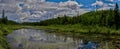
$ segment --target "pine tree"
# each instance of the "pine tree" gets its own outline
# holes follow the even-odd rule
[[[100,24],[104,26],[106,26],[106,15],[104,13],[106,12],[102,11],[100,20]]]
[[[4,9],[2,12],[2,22],[4,25],[5,18]]]
[[[8,20],[7,16],[3,19],[5,19],[4,22],[6,24],[8,24]]]
[[[66,15],[62,18],[65,18],[63,20],[63,24],[67,24],[68,22],[67,16]]]
[[[2,18],[5,18],[4,9],[2,12]]]
[[[120,23],[118,22],[120,22],[119,9],[118,4],[116,3],[114,11],[114,18],[115,18],[114,22],[116,30],[118,30]]]
[[[8,18],[7,20],[7,15],[5,18],[5,11],[3,9],[2,14],[2,22],[3,24],[7,24]]]

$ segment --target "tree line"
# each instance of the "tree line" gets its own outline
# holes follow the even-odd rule
[[[9,24],[20,24],[14,21],[8,20],[7,16],[5,16],[5,10],[2,10],[2,15],[0,19],[0,24],[8,25]]]
[[[31,22],[27,23],[29,22],[24,22],[23,24],[39,25],[44,25],[42,26],[51,25],[63,25],[72,24],[76,24],[80,23],[78,24],[89,25],[94,25],[105,26],[110,27],[114,26],[116,30],[117,29],[120,27],[120,13],[119,8],[117,2],[114,9],[107,10],[95,11],[93,11],[89,12],[82,15],[70,17],[65,15],[63,17],[59,17],[55,18],[42,21],[38,22],[30,23]]]

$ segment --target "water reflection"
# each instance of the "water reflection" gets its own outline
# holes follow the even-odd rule
[[[77,48],[80,49],[97,49],[98,48],[98,44],[96,43],[89,42],[86,44],[79,44],[81,45]]]
[[[10,43],[11,49],[109,49],[108,44],[106,41],[105,43],[103,42],[99,43],[94,41],[86,41],[80,38],[81,39],[77,39],[65,36],[57,35],[53,33],[46,33],[45,31],[41,30],[27,29],[19,29],[21,30],[17,30],[13,32],[13,33],[8,35],[7,37]],[[103,44],[105,46],[100,46]],[[118,47],[119,49],[119,46]]]

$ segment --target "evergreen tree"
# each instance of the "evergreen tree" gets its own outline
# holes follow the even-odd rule
[[[108,23],[109,27],[112,27],[114,24],[114,11],[115,10],[111,9],[110,8],[109,12],[108,16],[109,14],[108,19]]]
[[[106,26],[106,15],[104,13],[106,12],[102,11],[100,21],[100,25]]]
[[[119,8],[117,3],[116,3],[114,11],[114,15],[115,19],[114,21],[116,29],[117,30],[118,30],[120,23],[119,24],[120,20],[119,13]]]
[[[5,14],[3,9],[2,14],[2,18],[5,18]]]
[[[63,20],[63,24],[67,24],[68,22],[67,16],[65,15]]]
[[[2,12],[2,22],[0,22],[4,24],[5,18],[4,9]]]
[[[3,9],[2,14],[2,22],[3,24],[7,24],[8,18],[7,20],[7,15],[5,18],[5,11]]]
[[[7,16],[3,19],[5,19],[4,22],[6,24],[8,24],[8,20]]]

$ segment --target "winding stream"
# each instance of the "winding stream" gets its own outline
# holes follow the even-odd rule
[[[11,49],[120,49],[120,40],[109,40],[105,41],[107,40],[95,39],[93,42],[92,38],[93,39],[95,38],[87,37],[91,40],[85,40],[88,38],[85,39],[81,37],[82,38],[75,38],[66,36],[58,35],[57,35],[53,33],[47,33],[47,32],[43,30],[29,29],[18,29],[20,30],[15,30],[13,33],[8,35],[7,38],[9,42]]]

